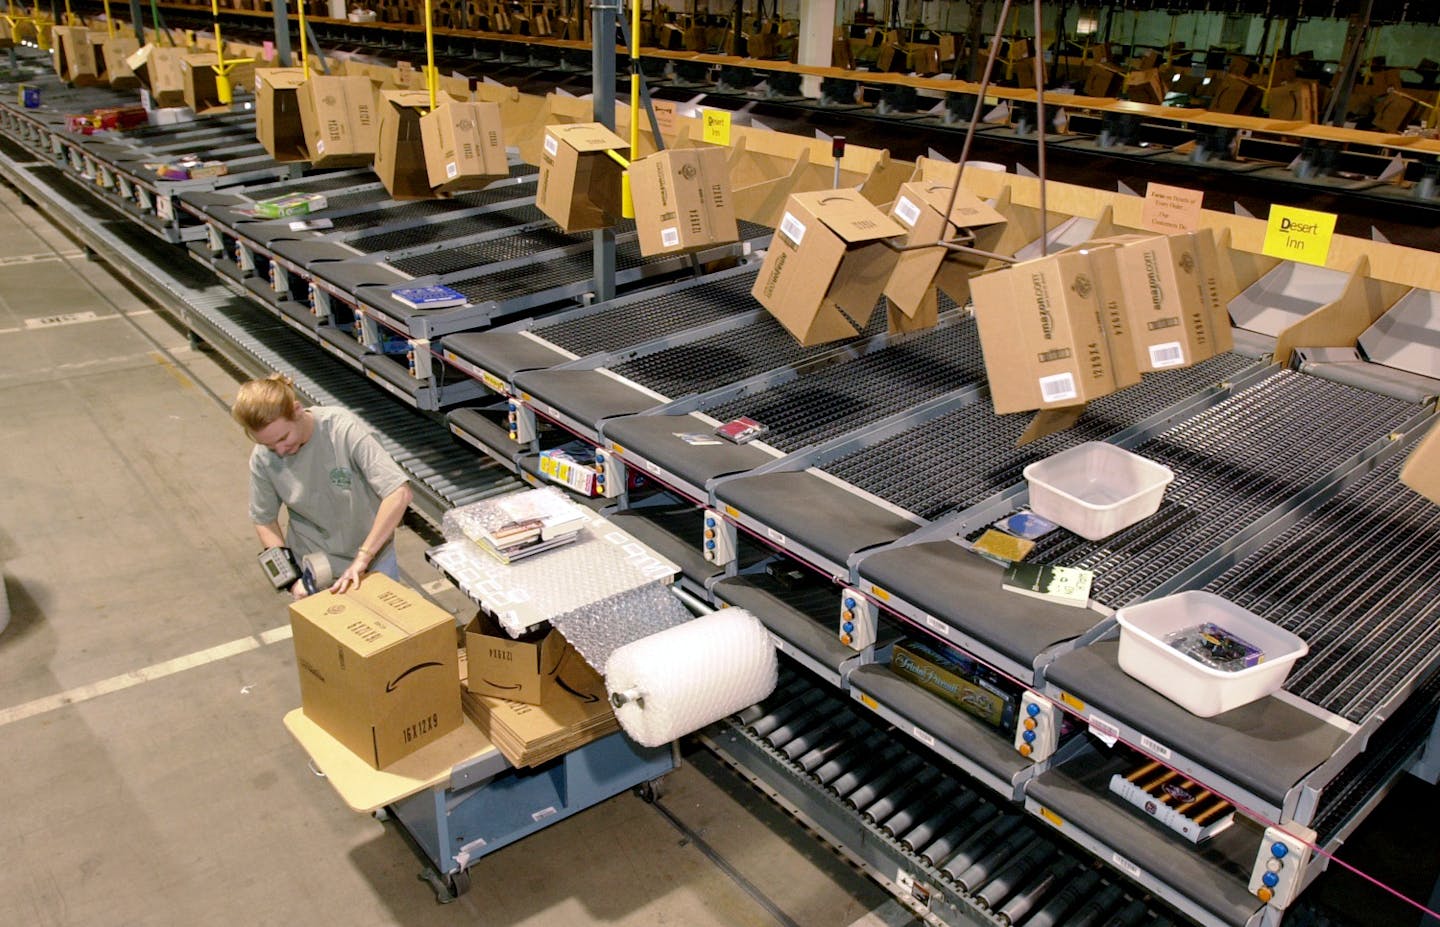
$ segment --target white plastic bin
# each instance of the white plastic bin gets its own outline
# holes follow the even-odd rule
[[[1031,464],[1022,472],[1029,484],[1029,503],[1034,512],[1090,540],[1104,538],[1155,513],[1174,474],[1169,468],[1113,445],[1101,442],[1086,442]]]
[[[1296,635],[1265,620],[1218,595],[1201,591],[1189,591],[1119,609],[1115,616],[1120,626],[1119,665],[1126,673],[1200,717],[1212,717],[1280,690],[1293,664],[1308,653],[1308,645]],[[1170,634],[1210,622],[1264,651],[1263,662],[1230,673],[1202,664],[1164,642]]]

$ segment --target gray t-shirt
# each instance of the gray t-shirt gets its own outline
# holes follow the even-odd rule
[[[309,441],[293,456],[283,458],[264,446],[256,445],[250,459],[251,480],[249,514],[253,524],[262,525],[277,521],[282,504],[290,511],[287,543],[298,559],[314,552],[328,553],[335,576],[344,570],[353,559],[371,529],[382,499],[401,487],[408,478],[362,422],[350,410],[334,407],[313,407],[308,410],[315,418],[315,430]],[[377,561],[390,550],[394,539],[372,557]]]

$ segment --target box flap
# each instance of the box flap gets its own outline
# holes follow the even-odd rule
[[[360,585],[344,596],[355,600],[406,634],[416,634],[441,624],[455,622],[451,614],[428,601],[419,593],[377,572],[365,575]]]
[[[301,68],[269,68],[256,71],[257,83],[264,83],[276,89],[298,89],[306,80],[305,71]]]
[[[383,100],[397,107],[429,108],[429,95],[427,90],[381,90],[380,95]],[[441,104],[447,97],[442,93],[437,95],[437,105]]]
[[[906,229],[894,220],[887,216],[855,190],[825,190],[806,193],[792,194],[792,200],[807,210],[846,242],[855,243],[905,235]]]
[[[291,604],[292,612],[308,621],[314,626],[361,658],[368,658],[411,637],[412,632],[387,620],[351,594],[337,595],[327,592],[321,592]]]
[[[1410,453],[1401,471],[1400,478],[1404,485],[1440,505],[1440,423],[1437,423]]]
[[[552,125],[545,128],[547,133],[580,152],[589,152],[609,150],[622,150],[628,148],[628,143],[602,124],[597,122]]]
[[[955,192],[955,200],[949,216],[950,222],[958,227],[971,228],[1006,222],[1005,216],[963,187]],[[915,194],[936,210],[942,212],[949,201],[952,189],[949,185],[932,181],[923,181],[916,183],[908,183],[902,186],[901,195]]]

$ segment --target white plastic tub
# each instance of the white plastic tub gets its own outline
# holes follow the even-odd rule
[[[1113,445],[1101,442],[1086,442],[1031,464],[1022,472],[1029,484],[1029,503],[1034,512],[1090,540],[1099,540],[1154,514],[1175,474],[1169,468]]]
[[[1126,673],[1200,717],[1211,717],[1268,695],[1280,689],[1294,663],[1308,653],[1308,645],[1296,635],[1265,620],[1222,597],[1204,591],[1189,591],[1120,609],[1115,615],[1120,627],[1119,664]],[[1170,634],[1210,622],[1264,651],[1264,661],[1230,673],[1201,663],[1164,642]]]

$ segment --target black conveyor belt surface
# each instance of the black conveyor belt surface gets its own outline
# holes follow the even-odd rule
[[[334,231],[352,231],[382,224],[391,224],[399,220],[424,219],[462,210],[522,198],[533,192],[533,184],[505,184],[504,185],[445,199],[408,202],[381,210],[373,209],[334,218]],[[387,200],[377,198],[376,192],[372,192],[341,195],[326,207],[331,210],[363,205],[369,201],[377,205]]]
[[[1256,363],[1252,360],[1230,352],[1183,370],[1151,375],[1141,384],[1094,401],[1075,426],[1019,448],[1015,443],[1034,416],[1030,413],[996,416],[988,400],[963,407],[935,420],[825,465],[828,472],[908,510],[932,519],[955,507],[969,506],[1020,481],[1024,466],[1078,443],[1107,437]],[[949,462],[943,480],[936,480],[932,466],[911,466],[912,461]]]
[[[1157,514],[1100,542],[1087,541],[1067,532],[1054,532],[1031,554],[1034,560],[1081,567],[1096,572],[1092,597],[1115,608],[1144,595],[1284,500],[1309,487],[1373,441],[1394,430],[1419,411],[1412,403],[1285,369],[1136,448],[1137,454],[1170,467],[1176,473]]]
[[[593,253],[587,249],[570,251],[542,264],[510,269],[498,273],[484,270],[472,277],[452,280],[447,284],[473,302],[502,301],[509,298],[538,293],[590,279],[594,273]],[[646,260],[640,253],[638,242],[633,239],[616,243],[616,272],[630,271],[641,266]]]
[[[769,313],[761,313],[751,324],[640,357],[612,368],[615,373],[666,396],[675,397],[707,390],[738,381],[762,372],[797,363],[832,351],[845,342],[836,342],[804,347]],[[858,338],[872,337],[883,331],[886,319],[883,313],[873,313],[868,327]]]
[[[745,415],[767,425],[765,442],[787,453],[820,442],[943,393],[984,381],[983,360],[973,320],[968,318],[855,359],[704,410],[708,414],[724,422]]]
[[[331,191],[353,187],[366,186],[376,190],[380,185],[373,173],[348,170],[342,172],[312,176],[297,180],[283,180],[254,185],[247,185],[235,191],[256,198],[265,198],[271,195],[314,193],[327,193]]]
[[[1440,509],[1398,482],[1404,456],[1398,453],[1206,587],[1306,640],[1311,652],[1291,670],[1285,689],[1359,724],[1402,683],[1416,673],[1430,673],[1440,658]]]
[[[724,279],[707,280],[679,291],[630,301],[605,311],[551,324],[538,325],[533,332],[546,341],[579,356],[616,350],[651,339],[662,337],[758,308],[750,292],[755,276],[754,270],[727,275]]]
[[[506,236],[452,247],[388,261],[390,265],[411,276],[449,273],[500,262],[518,260],[534,254],[581,243],[580,235],[566,235],[552,228],[543,227],[515,232]],[[503,217],[499,214],[488,214],[462,221],[465,228],[451,231],[462,234],[524,224],[528,219]],[[435,234],[435,225],[409,230],[416,237],[428,238]],[[505,213],[536,211],[533,206],[525,206]],[[418,240],[406,244],[420,244]]]

